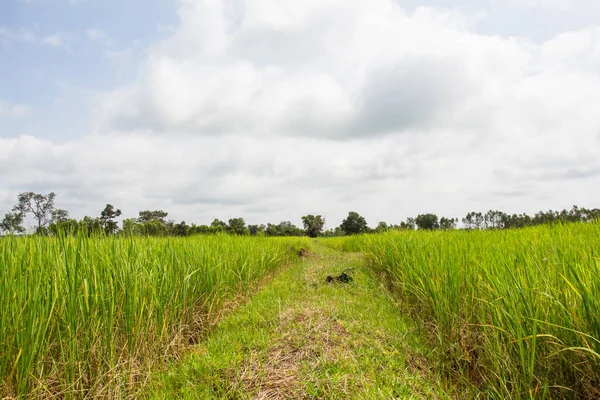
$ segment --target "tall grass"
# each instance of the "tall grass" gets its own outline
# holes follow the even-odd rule
[[[350,251],[364,251],[369,257],[373,268],[381,273],[409,303],[415,313],[435,334],[440,354],[452,375],[477,386],[489,398],[600,398],[600,223],[545,226],[520,230],[494,231],[410,232],[360,236],[331,242],[332,246]]]
[[[132,395],[147,371],[187,342],[193,342],[210,314],[218,312],[226,299],[231,299],[238,293],[297,254],[297,248],[308,245],[306,239],[232,237],[224,235],[188,238],[168,238],[0,237],[0,396],[81,398],[86,397],[123,397]]]

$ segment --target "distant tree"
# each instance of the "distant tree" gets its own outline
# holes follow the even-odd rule
[[[248,228],[250,235],[257,236],[264,235],[266,227],[264,224],[260,224],[262,225],[248,225]]]
[[[439,229],[440,225],[439,226],[438,216],[434,214],[419,214],[415,220],[419,230],[434,230]]]
[[[157,221],[161,223],[166,224],[167,223],[166,218],[169,213],[162,210],[155,210],[153,211],[147,210],[141,212],[140,210],[138,220],[137,218],[138,223],[144,224],[151,221]]]
[[[5,234],[24,233],[26,229],[22,226],[23,222],[23,214],[18,212],[10,212],[5,215],[3,220],[0,223],[0,231],[4,232]]]
[[[56,195],[53,191],[48,194],[42,194],[31,192],[23,192],[18,195],[18,204],[13,207],[13,213],[22,215],[23,217],[27,214],[32,214],[37,223],[36,232],[40,234],[47,234],[47,227],[52,221],[52,214],[54,210],[54,202]]]
[[[462,220],[463,223],[467,229],[483,229],[484,227],[484,217],[482,213],[480,212],[469,212]]]
[[[307,215],[302,217],[303,225],[307,235],[312,238],[317,237],[322,233],[325,223],[325,219],[320,215]]]
[[[221,232],[226,232],[228,228],[228,224],[216,218],[215,218],[211,224],[211,230],[216,233]]]
[[[185,222],[186,221],[182,221],[181,223],[174,225],[174,235],[179,236],[187,236],[189,227],[188,226]]]
[[[243,218],[231,218],[233,219],[229,219],[229,223],[226,230],[232,234],[239,235],[247,235],[250,233]]]
[[[111,204],[107,204],[105,208],[101,213],[99,220],[100,225],[107,235],[111,235],[116,233],[118,229],[118,223],[114,219],[120,216],[122,213],[120,209],[115,209]]]
[[[405,230],[415,230],[416,226],[416,222],[415,218],[410,217],[408,218],[407,218],[405,222],[401,222],[400,225],[400,229]]]
[[[454,218],[449,218],[444,217],[440,218],[439,223],[440,229],[445,230],[451,230],[455,229],[457,224],[458,220]]]
[[[503,229],[504,227],[507,215],[501,211],[495,210],[488,210],[484,216],[484,227],[491,229]]]
[[[381,233],[390,230],[390,228],[386,222],[382,221],[380,222],[379,222],[377,226],[374,230],[377,233]]]
[[[349,213],[347,218],[342,221],[340,228],[348,235],[358,234],[367,232],[368,227],[365,218],[361,216],[357,213],[353,211],[349,212]]]
[[[100,218],[91,217],[86,215],[82,220],[79,221],[79,230],[86,233],[91,236],[101,233],[103,229],[101,225]]]

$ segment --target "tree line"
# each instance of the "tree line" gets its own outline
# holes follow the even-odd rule
[[[22,192],[17,197],[17,204],[4,217],[0,224],[0,231],[4,234],[24,234],[26,230],[23,225],[25,217],[30,216],[36,224],[34,233],[46,235],[71,234],[145,236],[190,236],[194,235],[226,233],[234,235],[331,237],[367,233],[378,233],[390,230],[455,230],[462,221],[462,229],[509,229],[555,223],[589,222],[600,219],[600,210],[581,208],[574,205],[570,210],[538,212],[532,216],[525,214],[509,214],[496,210],[491,210],[485,213],[477,212],[469,212],[461,221],[457,218],[439,217],[435,214],[420,214],[414,218],[409,218],[397,225],[381,222],[374,228],[369,227],[365,218],[352,210],[338,227],[324,231],[325,219],[322,215],[307,215],[302,217],[303,228],[297,227],[289,221],[283,221],[278,224],[247,225],[243,218],[231,218],[227,222],[216,219],[209,225],[188,224],[184,221],[178,223],[167,218],[168,212],[161,210],[151,210],[139,211],[137,218],[127,218],[123,220],[121,229],[116,219],[122,215],[122,211],[109,204],[95,217],[86,216],[80,220],[70,218],[67,210],[55,208],[54,202],[56,197],[54,192],[46,194],[31,192]]]

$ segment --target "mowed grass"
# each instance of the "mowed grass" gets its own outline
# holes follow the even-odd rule
[[[323,241],[330,246],[348,251],[362,251],[368,255],[371,266],[411,307],[414,315],[429,327],[447,372],[467,385],[477,387],[486,398],[600,398],[600,223],[545,226],[520,230],[495,231],[397,232]]]
[[[0,239],[0,397],[53,397],[68,398],[133,396],[151,369],[176,356],[178,351],[194,343],[210,321],[214,321],[225,305],[256,282],[285,263],[298,256],[298,250],[309,245],[308,239],[235,237],[225,235],[187,238],[168,238],[6,237]]]
[[[214,330],[185,357],[166,371],[156,375],[139,398],[162,399],[440,399],[452,398],[453,388],[445,384],[429,360],[432,351],[422,339],[424,328],[401,315],[397,304],[386,289],[380,285],[365,266],[362,255],[341,253],[315,244],[315,251],[278,275],[246,304],[223,320]],[[326,283],[327,275],[338,275],[347,269],[353,278],[351,283]]]

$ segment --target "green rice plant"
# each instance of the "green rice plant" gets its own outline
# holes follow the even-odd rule
[[[333,243],[335,247],[367,253],[372,267],[380,273],[410,305],[417,316],[430,327],[437,341],[440,356],[451,375],[482,390],[487,398],[600,398],[600,223],[543,226],[519,230],[424,232],[394,232],[348,238],[346,243]]]
[[[194,342],[210,320],[221,311],[225,301],[231,301],[255,282],[296,256],[299,248],[308,246],[308,239],[240,237],[223,235],[186,238],[90,238],[83,236],[40,237],[0,237],[0,396],[81,398],[86,397],[125,397],[133,394],[150,369],[175,356],[179,349]]]

